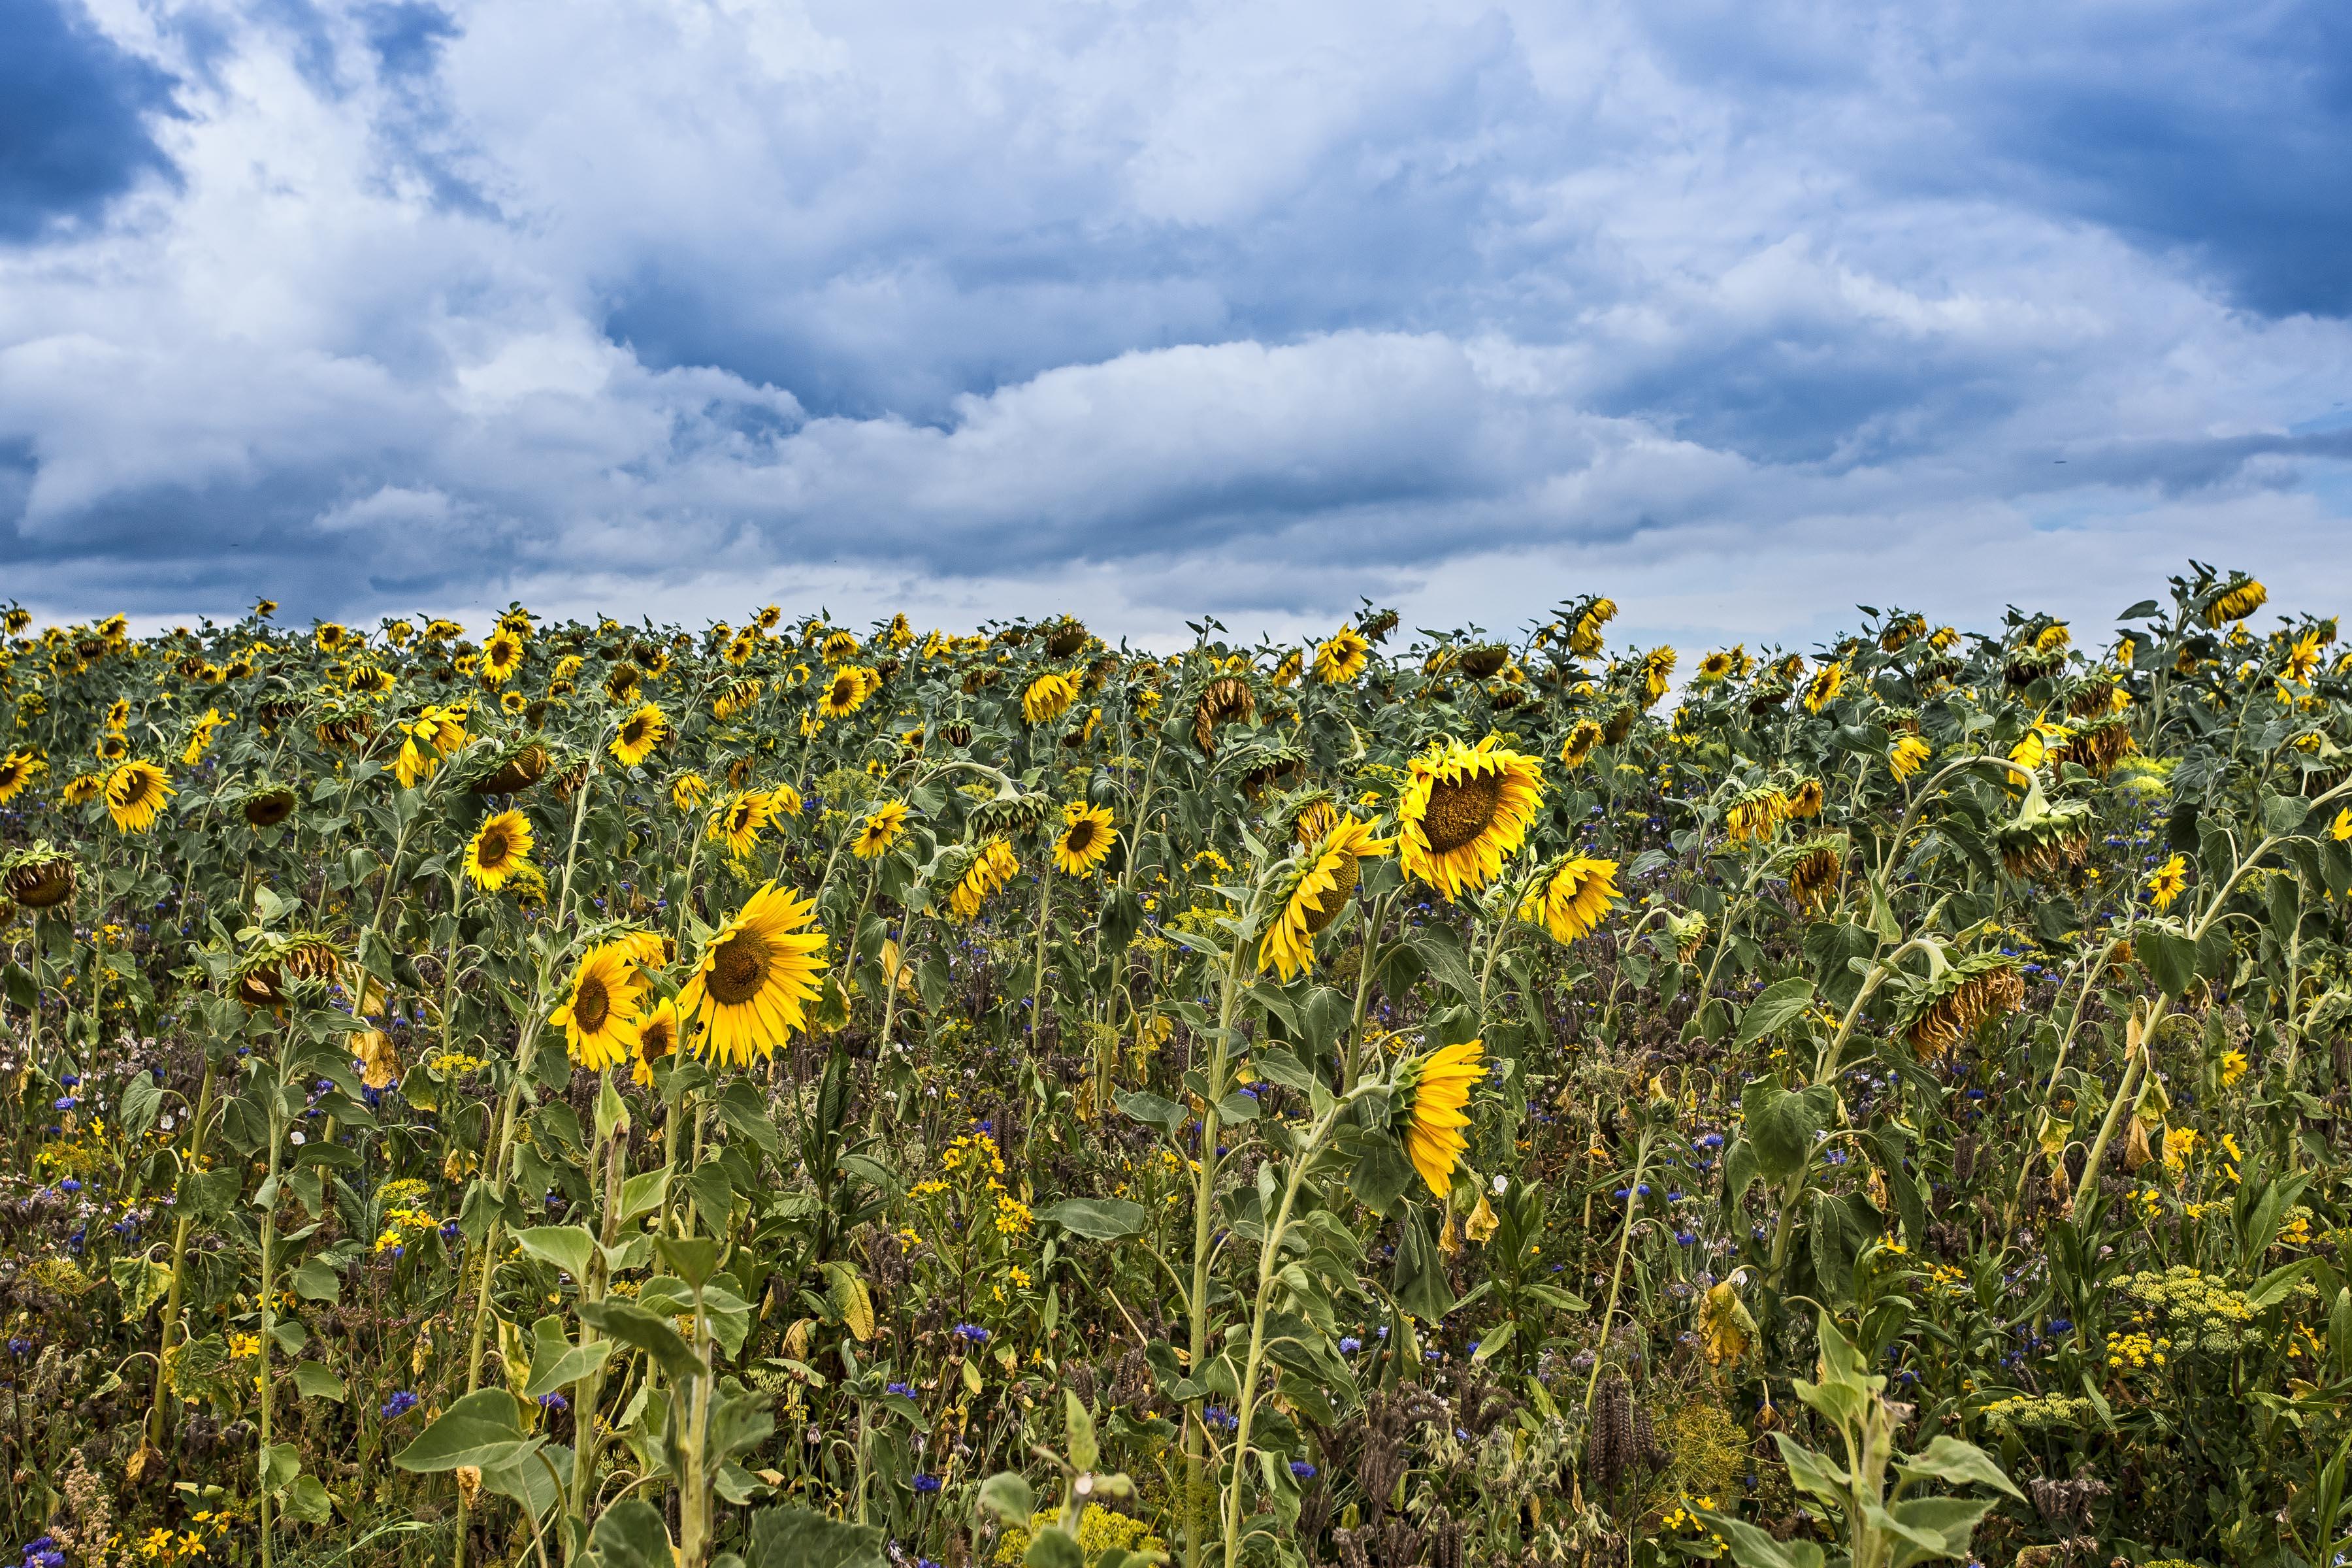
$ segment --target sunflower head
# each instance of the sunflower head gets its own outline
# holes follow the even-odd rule
[[[599,1071],[632,1058],[636,1052],[644,983],[625,943],[609,941],[591,948],[580,960],[563,1000],[550,1016],[550,1023],[562,1030],[568,1053],[577,1064]]]
[[[478,887],[489,891],[499,890],[528,863],[534,846],[534,832],[528,817],[519,810],[509,809],[487,817],[468,842],[464,858],[465,876]]]
[[[1499,873],[1506,860],[1518,849],[1543,796],[1540,767],[1535,759],[1504,748],[1490,735],[1473,748],[1453,739],[1437,744],[1412,761],[1410,779],[1398,805],[1398,845],[1402,870],[1429,883],[1449,900],[1484,887]]]
[[[654,1084],[653,1064],[672,1057],[680,1047],[683,1025],[674,999],[665,998],[656,1001],[640,1020],[636,1049],[631,1060],[632,1079],[640,1086],[650,1088]]]
[[[1895,1027],[1922,1061],[1950,1051],[1987,1020],[2019,1009],[2024,1003],[2024,984],[2017,961],[1996,951],[1972,955],[1949,964],[1926,981],[1907,984]]]
[[[27,788],[37,775],[47,768],[45,761],[36,752],[16,750],[0,758],[0,804],[5,804]]]
[[[1393,843],[1374,837],[1371,827],[1357,818],[1334,816],[1329,826],[1305,842],[1281,872],[1274,885],[1271,910],[1259,940],[1258,970],[1276,969],[1286,982],[1313,964],[1315,939],[1337,920],[1355,896],[1360,880],[1360,858],[1390,853]]]
[[[26,909],[46,910],[63,904],[74,891],[76,862],[71,856],[43,840],[0,859],[0,891]]]
[[[1069,674],[1051,669],[1040,671],[1031,679],[1022,690],[1021,704],[1024,721],[1033,726],[1048,722],[1059,718],[1074,705],[1079,694],[1078,684]]]
[[[642,764],[668,737],[670,730],[667,717],[657,705],[648,702],[641,705],[623,721],[610,743],[611,753],[624,767],[634,768]]]
[[[1766,839],[1791,815],[1790,799],[1775,785],[1766,784],[1750,787],[1732,798],[1726,810],[1726,829],[1733,844]]]
[[[818,995],[818,977],[825,969],[826,935],[814,926],[815,903],[769,883],[762,887],[705,945],[696,969],[677,996],[677,1012],[694,1032],[688,1048],[699,1057],[743,1067],[767,1058],[806,1024],[806,1006]]]
[[[1472,1091],[1486,1071],[1482,1062],[1483,1042],[1475,1040],[1438,1048],[1410,1059],[1398,1068],[1391,1100],[1391,1130],[1400,1136],[1408,1158],[1433,1193],[1442,1198],[1450,1191],[1454,1172],[1467,1146],[1468,1103]]]
[[[1082,876],[1090,872],[1108,856],[1117,837],[1110,809],[1075,801],[1064,808],[1064,827],[1053,846],[1052,859],[1055,868],[1069,876]]]
[[[1888,763],[1890,771],[1898,782],[1907,780],[1919,770],[1931,753],[1931,749],[1927,742],[1916,735],[1906,735],[1895,740],[1889,752]]]
[[[1211,679],[1195,703],[1192,730],[1195,743],[1204,755],[1215,755],[1217,728],[1231,721],[1250,722],[1256,714],[1256,696],[1245,678],[1230,673]]]
[[[2233,573],[2210,600],[2202,615],[2208,626],[2217,627],[2231,622],[2242,621],[2267,603],[2267,589],[2262,583],[2242,573]]]
[[[2007,871],[2021,879],[2075,871],[2083,867],[2087,858],[2091,835],[2091,810],[2088,801],[2074,799],[2049,802],[2029,799],[2017,816],[1994,827],[1988,836],[1989,846],[2000,856]]]
[[[292,816],[299,805],[299,798],[295,790],[286,785],[273,783],[261,783],[252,787],[244,795],[241,804],[242,814],[248,826],[257,830],[280,825]]]
[[[872,805],[861,822],[852,840],[853,854],[858,858],[866,860],[879,859],[904,834],[909,808],[903,801],[887,800]]]
[[[1794,847],[1787,865],[1788,886],[1791,896],[1801,907],[1817,907],[1833,894],[1843,879],[1848,842],[1841,836],[1830,835],[1808,839]]]
[[[514,795],[538,783],[547,774],[553,759],[546,744],[537,740],[519,740],[496,748],[469,769],[468,790],[478,796]]]
[[[1041,832],[1056,814],[1052,798],[1041,793],[1023,793],[1010,788],[973,808],[971,816],[972,830],[978,836],[1017,839]]]
[[[173,793],[161,768],[142,759],[121,763],[107,777],[102,790],[109,816],[120,831],[142,834],[152,826]]]
[[[1354,680],[1364,669],[1369,661],[1370,644],[1365,634],[1351,626],[1343,626],[1316,649],[1313,668],[1316,681],[1328,685],[1344,684]]]
[[[1617,861],[1571,854],[1549,864],[1517,911],[1521,919],[1542,923],[1556,940],[1566,944],[1586,936],[1598,927],[1621,892],[1616,884]]]

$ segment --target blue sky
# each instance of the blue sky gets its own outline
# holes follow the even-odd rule
[[[227,613],[266,590],[299,616],[502,605],[735,617],[760,602],[944,622],[1073,608],[1101,630],[1160,643],[1206,610],[1240,632],[1320,630],[1367,596],[1423,624],[1513,626],[1580,591],[1610,591],[1644,637],[1810,641],[1870,602],[1981,621],[2011,602],[2104,621],[2194,555],[2261,572],[2285,606],[2352,607],[2352,12],[2332,4],[1708,1],[1660,5],[1199,4],[551,0],[0,0],[0,590],[52,615]]]

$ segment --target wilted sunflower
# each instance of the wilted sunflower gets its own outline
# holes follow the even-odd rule
[[[2145,885],[2151,897],[2153,907],[2160,911],[2168,909],[2186,888],[2188,880],[2187,864],[2183,856],[2176,852],[2152,872],[2147,879]]]
[[[2204,615],[2207,625],[2217,627],[2231,622],[2242,620],[2267,603],[2267,589],[2262,583],[2242,574],[2233,574],[2223,588],[2213,599]]]
[[[529,819],[519,810],[509,809],[485,819],[467,844],[463,861],[465,874],[477,887],[497,892],[529,858],[534,845],[534,833]]]
[[[1578,618],[1569,635],[1570,649],[1580,658],[1592,658],[1599,654],[1602,646],[1602,628],[1617,613],[1618,605],[1606,596],[1595,598]]]
[[[247,955],[235,971],[235,994],[247,1007],[277,1007],[286,1003],[290,985],[302,982],[331,983],[341,972],[343,957],[341,948],[329,937],[317,931],[306,931],[265,940]]]
[[[1236,675],[1224,675],[1210,681],[1195,704],[1192,736],[1202,752],[1213,757],[1216,748],[1215,731],[1218,726],[1231,722],[1247,722],[1255,720],[1256,710],[1255,694],[1246,680]]]
[[[604,676],[604,688],[608,700],[616,704],[630,700],[638,695],[645,674],[635,663],[625,661],[613,667]]]
[[[675,807],[682,812],[692,811],[708,797],[709,785],[699,773],[689,771],[677,776],[670,786],[670,797]]]
[[[1329,827],[1304,846],[1291,862],[1291,868],[1276,886],[1275,909],[1260,940],[1257,970],[1276,969],[1286,983],[1313,964],[1315,939],[1336,921],[1354,896],[1360,879],[1360,858],[1388,854],[1393,842],[1375,838],[1370,825],[1353,817],[1336,817]]]
[[[2078,727],[2063,743],[2053,749],[2057,761],[2080,766],[2095,777],[2105,777],[2119,762],[2137,750],[2127,719],[2120,714],[2114,714]]]
[[[1583,720],[1576,722],[1570,730],[1562,744],[1559,755],[1562,764],[1571,769],[1580,766],[1603,740],[1601,726],[1591,720]]]
[[[1398,842],[1402,870],[1427,882],[1449,900],[1488,884],[1520,846],[1542,798],[1541,771],[1536,759],[1500,747],[1491,735],[1471,748],[1454,739],[1436,744],[1411,763],[1411,779],[1398,805]]]
[[[659,998],[652,1005],[640,1021],[636,1049],[631,1059],[632,1080],[643,1088],[653,1086],[652,1064],[673,1055],[677,1050],[682,1032],[681,1020],[674,999]]]
[[[591,948],[576,968],[564,1002],[551,1014],[549,1022],[563,1030],[567,1050],[575,1062],[597,1072],[631,1058],[636,1051],[644,983],[623,943],[607,942]]]
[[[75,883],[75,862],[71,856],[56,849],[45,840],[0,859],[0,891],[26,909],[46,910],[64,903],[72,894]]]
[[[277,826],[293,815],[299,804],[299,797],[292,788],[280,784],[265,784],[255,786],[244,795],[241,810],[248,825],[257,829]]]
[[[1079,695],[1078,684],[1068,674],[1053,670],[1044,670],[1033,677],[1023,689],[1021,702],[1024,721],[1033,726],[1056,720],[1068,710]]]
[[[1110,809],[1075,801],[1064,808],[1065,827],[1053,846],[1051,856],[1054,866],[1067,876],[1083,876],[1092,871],[1109,853],[1117,837]]]
[[[528,647],[522,637],[513,628],[502,627],[492,635],[485,646],[479,666],[480,678],[492,685],[502,684],[520,669]]]
[[[209,748],[215,733],[226,721],[216,708],[208,708],[205,713],[197,720],[192,727],[183,755],[184,765],[194,767]]]
[[[820,712],[831,720],[843,718],[861,708],[879,683],[864,667],[845,666],[835,671],[817,704]]]
[[[770,1056],[805,1024],[806,1005],[818,995],[818,977],[825,969],[826,935],[814,925],[816,905],[769,882],[706,944],[697,967],[677,996],[677,1011],[694,1031],[688,1048],[699,1057],[745,1067]]]
[[[2090,844],[2091,812],[2088,801],[2068,799],[2048,804],[2031,798],[2016,817],[1995,826],[1987,837],[1990,847],[2000,856],[2009,874],[2021,879],[2074,870],[2085,864]]]
[[[1470,1040],[1414,1058],[1399,1068],[1391,1129],[1402,1135],[1405,1153],[1433,1193],[1443,1198],[1450,1190],[1453,1172],[1466,1149],[1467,1104],[1472,1089],[1486,1071],[1481,1062],[1482,1041]]]
[[[1654,706],[1667,692],[1678,658],[1676,650],[1669,646],[1662,646],[1646,653],[1641,662],[1640,672],[1645,708]]]
[[[1801,846],[1788,870],[1788,885],[1791,896],[1800,905],[1812,907],[1836,889],[1843,876],[1845,840],[1831,837],[1812,839]]]
[[[845,630],[838,630],[832,633],[824,639],[820,652],[824,662],[829,666],[838,666],[856,657],[860,649],[859,640],[855,635]]]
[[[1789,814],[1792,818],[1808,819],[1819,816],[1826,802],[1824,787],[1818,778],[1807,777],[1800,781],[1795,787],[1786,793]]]
[[[773,805],[766,792],[748,789],[730,796],[711,813],[708,832],[709,839],[724,843],[732,857],[738,859],[748,858],[761,830],[772,819]]]
[[[664,712],[657,705],[648,702],[640,706],[623,721],[610,744],[610,752],[625,767],[634,768],[642,764],[669,736],[669,724]]]
[[[1542,923],[1558,942],[1568,944],[1589,934],[1599,926],[1620,891],[1615,882],[1617,861],[1571,854],[1550,866],[1517,909],[1518,918]]]
[[[1297,683],[1303,672],[1304,661],[1304,650],[1294,648],[1286,652],[1277,662],[1268,678],[1270,684],[1277,690],[1286,689]]]
[[[1829,664],[1817,670],[1807,684],[1801,704],[1808,713],[1818,714],[1836,698],[1842,689],[1846,673],[1843,664]]]
[[[853,854],[859,859],[874,860],[885,854],[903,835],[908,814],[908,806],[902,801],[887,800],[872,806],[862,820],[852,842]]]
[[[1369,661],[1370,643],[1353,626],[1342,626],[1334,635],[1317,647],[1313,667],[1315,678],[1321,684],[1333,685],[1350,682],[1362,673]]]
[[[1890,771],[1898,782],[1905,781],[1916,773],[1931,754],[1931,749],[1927,742],[1916,736],[1905,736],[1895,741],[1890,751],[1888,760]]]
[[[1949,1051],[1988,1019],[2022,1007],[2025,989],[2016,961],[1998,952],[1977,954],[1952,963],[1929,979],[1908,987],[1911,993],[1900,1015],[1897,1028],[1921,1061]]]
[[[152,827],[173,793],[161,768],[142,759],[123,763],[106,778],[103,794],[108,812],[118,830],[141,834]]]
[[[16,751],[0,758],[0,805],[5,805],[28,787],[33,779],[46,768],[46,763],[36,752]]]
[[[1759,840],[1769,837],[1790,815],[1790,801],[1775,785],[1764,784],[1749,788],[1733,798],[1726,811],[1726,828],[1734,844]]]
[[[975,917],[989,897],[1007,884],[1019,870],[1018,861],[1007,841],[1001,837],[992,838],[975,851],[966,851],[961,870],[957,872],[948,900],[949,913],[959,921],[969,921]]]
[[[60,804],[69,807],[79,805],[99,796],[105,787],[106,776],[96,773],[81,773],[67,783],[59,792]]]

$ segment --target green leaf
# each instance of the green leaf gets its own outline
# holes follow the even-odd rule
[[[604,1302],[582,1302],[577,1310],[583,1321],[613,1338],[648,1352],[675,1383],[690,1379],[701,1371],[698,1358],[666,1321],[632,1303],[608,1300]]]
[[[323,1262],[314,1258],[307,1261],[292,1271],[291,1280],[298,1294],[306,1300],[334,1302],[339,1299],[341,1279],[334,1270]]]
[[[2182,995],[2196,976],[2197,946],[2182,935],[2153,925],[2137,928],[2132,934],[2133,950],[2161,991],[2173,997]]]
[[[296,1363],[295,1381],[299,1397],[343,1401],[347,1396],[343,1381],[320,1363],[307,1361]]]
[[[1185,1118],[1184,1109],[1177,1102],[1147,1091],[1130,1091],[1118,1093],[1114,1098],[1119,1110],[1133,1120],[1156,1127],[1171,1135]]]
[[[1742,1568],[1822,1568],[1824,1560],[1822,1547],[1807,1542],[1779,1542],[1761,1529],[1736,1518],[1704,1510],[1695,1510],[1709,1530],[1723,1537],[1735,1562]]]
[[[1850,1495],[1852,1477],[1828,1456],[1819,1454],[1794,1441],[1785,1434],[1777,1431],[1771,1434],[1789,1472],[1792,1486],[1824,1501],[1843,1504]]]
[[[1034,1508],[1034,1495],[1029,1482],[1017,1472],[1004,1471],[992,1476],[981,1485],[977,1500],[978,1507],[994,1515],[1003,1523],[1025,1528]]]
[[[1386,1216],[1415,1178],[1415,1172],[1391,1139],[1377,1135],[1367,1141],[1349,1180],[1349,1188],[1358,1200],[1377,1214]]]
[[[1744,1012],[1734,1047],[1742,1048],[1774,1032],[1803,1013],[1815,997],[1814,982],[1801,977],[1791,977],[1770,984]]]
[[[427,1473],[452,1470],[464,1466],[486,1467],[502,1461],[523,1437],[520,1406],[512,1394],[502,1389],[484,1389],[458,1399],[393,1460],[402,1469]]]
[[[1834,1110],[1835,1095],[1831,1085],[1814,1085],[1796,1093],[1788,1092],[1770,1078],[1751,1080],[1742,1092],[1742,1109],[1748,1142],[1754,1151],[1759,1171],[1769,1184],[1783,1184],[1809,1166],[1818,1132],[1826,1125]]]
[[[709,1283],[715,1274],[719,1258],[719,1243],[709,1237],[681,1238],[663,1237],[656,1240],[656,1250],[671,1269],[691,1288],[699,1288]]]
[[[1896,1470],[1907,1479],[1929,1478],[1955,1486],[1972,1483],[1988,1486],[2022,1502],[2024,1497],[1992,1458],[1976,1446],[1945,1434],[1935,1438],[1925,1451],[1896,1462]]]
[[[2251,1310],[2261,1311],[2285,1299],[2294,1289],[2323,1260],[2315,1255],[2297,1259],[2263,1276],[2246,1293],[2246,1304]],[[2263,1238],[2264,1246],[2270,1238]]]
[[[552,1265],[577,1279],[585,1279],[597,1244],[585,1226],[552,1226],[528,1228],[515,1233],[514,1241],[530,1256]]]
[[[280,1497],[280,1505],[286,1516],[301,1522],[317,1525],[329,1524],[332,1516],[332,1498],[319,1477],[306,1474],[298,1477]]]
[[[1095,1425],[1091,1414],[1073,1391],[1065,1388],[1065,1416],[1070,1463],[1081,1472],[1093,1470],[1098,1463],[1099,1455]]]
[[[1055,1223],[1076,1235],[1091,1240],[1112,1241],[1141,1234],[1149,1215],[1144,1205],[1129,1200],[1074,1198],[1055,1203],[1037,1211],[1037,1217]]]
[[[1909,1568],[1910,1564],[1934,1560],[1968,1558],[1970,1539],[1974,1528],[1992,1505],[1990,1500],[1941,1497],[1912,1499],[1897,1503],[1892,1510],[1874,1510],[1874,1517],[1895,1526],[1894,1532],[1906,1543],[1895,1549],[1889,1568]]]
[[[134,1074],[124,1089],[120,1100],[120,1114],[122,1131],[131,1140],[142,1138],[153,1124],[161,1109],[164,1093],[149,1072],[142,1071]]]
[[[1270,1081],[1300,1093],[1311,1093],[1319,1081],[1296,1056],[1287,1051],[1274,1047],[1261,1047],[1251,1055],[1250,1065],[1260,1076]]]
[[[621,1197],[619,1223],[625,1226],[657,1210],[665,1200],[671,1172],[667,1168],[659,1168],[632,1176],[624,1183]]]
[[[535,1399],[572,1384],[601,1369],[614,1352],[614,1342],[607,1339],[576,1346],[568,1340],[562,1319],[551,1315],[540,1319],[535,1325],[530,1375],[522,1391],[525,1397]]]
[[[1084,1553],[1076,1540],[1070,1532],[1057,1525],[1049,1525],[1034,1532],[1024,1559],[1024,1568],[1085,1568]]]
[[[2284,837],[2294,834],[2300,829],[2309,812],[2308,803],[2298,797],[2277,795],[2264,796],[2262,805],[2262,817],[2265,832],[2273,837]]]
[[[676,1561],[662,1514],[648,1502],[633,1497],[607,1508],[597,1520],[584,1560],[593,1568],[674,1568]]]

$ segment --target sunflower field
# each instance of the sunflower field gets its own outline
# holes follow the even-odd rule
[[[2330,621],[2271,617],[2262,584],[2198,563],[2094,637],[2037,614],[1968,633],[1890,608],[1811,652],[1614,646],[1609,599],[1584,595],[1516,636],[1408,630],[1374,606],[1307,646],[1239,646],[1209,619],[1180,652],[1111,647],[1070,616],[954,633],[758,614],[696,630],[536,617],[280,626],[275,608],[151,636],[5,613],[0,710],[0,1506],[26,1568],[207,1563],[787,1568],[1538,1568],[1538,1564],[2332,1563],[2352,1548],[2352,665]]]

